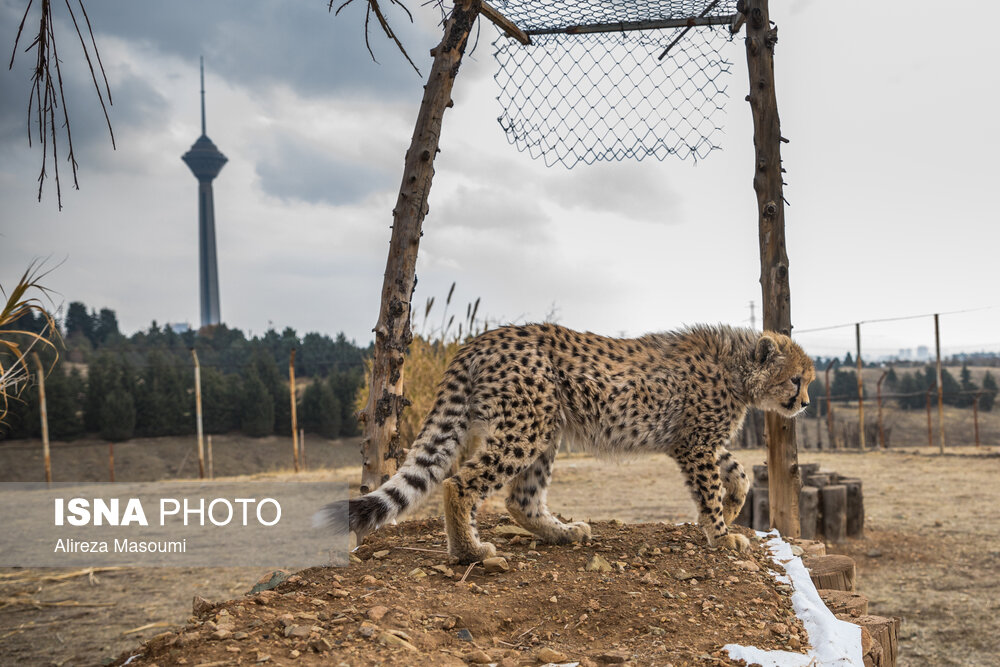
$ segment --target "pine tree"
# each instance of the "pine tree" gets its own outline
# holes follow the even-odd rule
[[[317,380],[308,385],[303,393],[301,409],[301,421],[303,428],[310,432],[316,433],[326,438],[335,438],[339,436],[341,431],[341,419],[342,409],[340,403],[331,388],[327,381]]]
[[[998,392],[998,385],[991,373],[987,370],[982,382],[982,393],[980,397],[980,409],[986,411],[991,411],[994,405]]]
[[[273,434],[275,422],[274,413],[274,402],[264,383],[256,372],[250,371],[244,381],[243,386],[244,387],[241,419],[241,429],[244,434],[251,437],[263,437]]]
[[[959,381],[960,389],[962,393],[957,396],[954,405],[961,407],[970,407],[975,399],[975,393],[979,388],[972,379],[970,371],[967,364],[963,363]]]
[[[100,434],[102,438],[115,442],[125,441],[133,437],[136,419],[135,407],[131,394],[117,387],[104,397],[101,408],[101,425]]]

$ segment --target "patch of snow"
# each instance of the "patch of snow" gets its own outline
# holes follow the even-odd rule
[[[771,572],[778,581],[791,584],[794,590],[791,598],[793,609],[805,628],[812,648],[805,654],[782,651],[766,651],[756,648],[730,644],[724,647],[732,659],[744,659],[748,664],[758,663],[765,667],[863,667],[861,643],[861,627],[837,619],[822,601],[801,559],[793,555],[789,544],[782,540],[777,530],[773,530],[769,533],[756,533],[762,538],[772,536],[766,545],[770,549],[772,561],[784,568],[786,575]]]

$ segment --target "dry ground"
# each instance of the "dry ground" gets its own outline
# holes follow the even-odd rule
[[[925,448],[881,453],[802,453],[802,462],[819,461],[823,468],[863,479],[867,515],[866,536],[830,550],[850,553],[858,561],[859,589],[871,598],[871,613],[903,616],[900,647],[900,665],[994,665],[1000,650],[1000,599],[997,576],[1000,563],[1000,521],[992,509],[1000,505],[1000,455],[995,447],[954,449],[942,457]],[[55,580],[41,578],[61,572],[10,570],[0,573],[0,654],[27,664],[100,664],[163,630],[165,625],[182,625],[191,614],[191,599],[196,594],[212,600],[226,600],[244,593],[263,572],[246,570],[131,569]],[[576,456],[558,459],[550,499],[553,509],[580,519],[673,522],[690,520],[694,512],[674,463],[657,455],[617,464]],[[746,467],[765,460],[762,450],[747,450],[736,453]],[[309,474],[319,477],[358,479],[357,468]],[[344,450],[331,457],[354,455],[357,443],[342,443],[331,448]],[[7,467],[5,481],[13,481],[17,466]],[[437,497],[426,512],[437,513]]]

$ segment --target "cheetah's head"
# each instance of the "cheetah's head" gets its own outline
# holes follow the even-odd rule
[[[815,371],[812,361],[800,346],[784,335],[769,331],[763,333],[757,341],[753,355],[750,388],[756,406],[765,410],[779,413],[787,417],[794,417],[809,405],[808,387],[815,378]]]

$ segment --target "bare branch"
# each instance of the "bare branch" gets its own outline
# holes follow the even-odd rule
[[[417,67],[396,35],[385,17],[379,4],[379,0],[366,0],[367,6],[365,20],[365,43],[373,61],[378,63],[369,42],[370,16],[374,14],[380,26],[387,37],[393,40],[399,50],[419,76],[421,71]],[[328,0],[328,11],[333,12],[335,16],[339,15],[340,11],[355,1],[347,0],[338,6],[336,10],[333,10],[334,0]],[[405,5],[399,0],[390,0],[391,4],[398,6],[405,12],[411,23],[413,23],[413,15]]]

